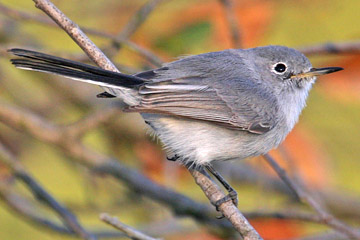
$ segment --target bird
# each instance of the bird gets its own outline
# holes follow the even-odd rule
[[[340,67],[313,68],[308,58],[297,50],[283,46],[271,45],[246,49],[231,49],[188,56],[164,64],[160,67],[130,75],[106,70],[90,65],[38,52],[18,48],[10,49],[10,53],[18,57],[10,60],[17,68],[60,75],[75,80],[101,86],[105,91],[96,96],[100,98],[120,98],[125,105],[123,112],[138,112],[160,140],[168,154],[168,159],[179,162],[189,168],[205,168],[218,179],[229,193],[214,204],[217,208],[226,201],[232,201],[237,206],[237,192],[212,166],[212,162],[243,159],[265,154],[280,144],[296,124],[305,105],[309,92],[318,76],[344,70]]]

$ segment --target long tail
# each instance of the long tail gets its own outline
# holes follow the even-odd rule
[[[42,53],[23,49],[14,48],[7,51],[21,58],[11,59],[12,64],[21,69],[50,73],[60,75],[75,80],[97,85],[108,88],[122,89],[127,88],[135,88],[148,80],[142,78],[130,75],[104,70],[100,68],[74,61],[65,59]]]

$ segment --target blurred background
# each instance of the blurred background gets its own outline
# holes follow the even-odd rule
[[[93,171],[98,159],[109,157],[161,184],[206,205],[211,205],[185,168],[167,160],[159,143],[147,134],[147,128],[138,114],[124,114],[116,109],[116,100],[96,98],[100,88],[45,74],[17,70],[9,62],[10,57],[5,50],[14,47],[27,48],[85,62],[90,62],[79,47],[58,27],[52,26],[48,17],[35,7],[33,2],[28,0],[0,0],[0,141],[1,145],[0,166],[1,195],[0,210],[0,239],[71,239],[75,238],[38,223],[11,205],[11,199],[49,221],[61,224],[56,214],[34,197],[24,183],[14,176],[4,153],[10,154],[18,167],[23,168],[54,198],[73,212],[86,229],[113,231],[97,218],[101,212],[107,212],[129,225],[165,239],[224,239],[232,237],[215,227],[195,220],[190,214],[177,214],[169,206],[135,190],[127,182]],[[132,73],[157,67],[163,62],[175,60],[178,56],[195,54],[232,48],[247,48],[265,45],[282,45],[302,49],[316,67],[333,66],[344,67],[344,71],[318,79],[297,125],[281,147],[271,153],[291,176],[301,181],[318,197],[331,213],[350,224],[360,227],[360,146],[360,57],[359,52],[311,52],[308,47],[329,43],[347,43],[360,39],[359,18],[360,0],[248,0],[230,1],[204,0],[192,1],[188,0],[150,1],[137,0],[119,1],[112,0],[96,1],[77,0],[67,1],[53,0],[54,4],[78,25],[95,30],[88,35],[114,62],[124,73]],[[291,193],[261,157],[237,162],[226,162],[216,166],[235,187],[239,194],[239,209],[243,212],[268,212],[311,211],[308,207],[295,201]],[[250,222],[265,239],[292,239],[332,232],[326,225],[290,219],[250,218]],[[48,129],[76,124],[81,128],[83,119],[95,114],[95,124],[86,127],[77,140],[94,154],[88,157],[68,150],[72,147],[52,140],[52,135],[44,130],[42,137],[32,133],[32,128],[15,122],[35,122]],[[11,109],[21,115],[12,114]]]

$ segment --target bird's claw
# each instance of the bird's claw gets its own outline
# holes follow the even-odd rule
[[[218,200],[214,203],[217,212],[219,209],[220,205],[226,202],[230,201],[234,202],[233,203],[237,208],[238,204],[237,192],[235,190],[229,191],[229,193],[224,197]],[[222,213],[221,215],[216,217],[217,219],[221,219],[225,217]]]
[[[171,156],[173,157],[166,156],[166,159],[170,161],[175,161],[179,159],[179,156],[175,154],[176,155]]]

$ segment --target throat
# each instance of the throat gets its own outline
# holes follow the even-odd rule
[[[306,105],[306,101],[308,94],[309,90],[305,89],[301,89],[299,92],[299,89],[294,89],[293,92],[288,92],[290,93],[286,94],[284,98],[279,100],[282,102],[282,109],[285,115],[287,125],[290,132],[294,125],[296,124],[303,109]]]

